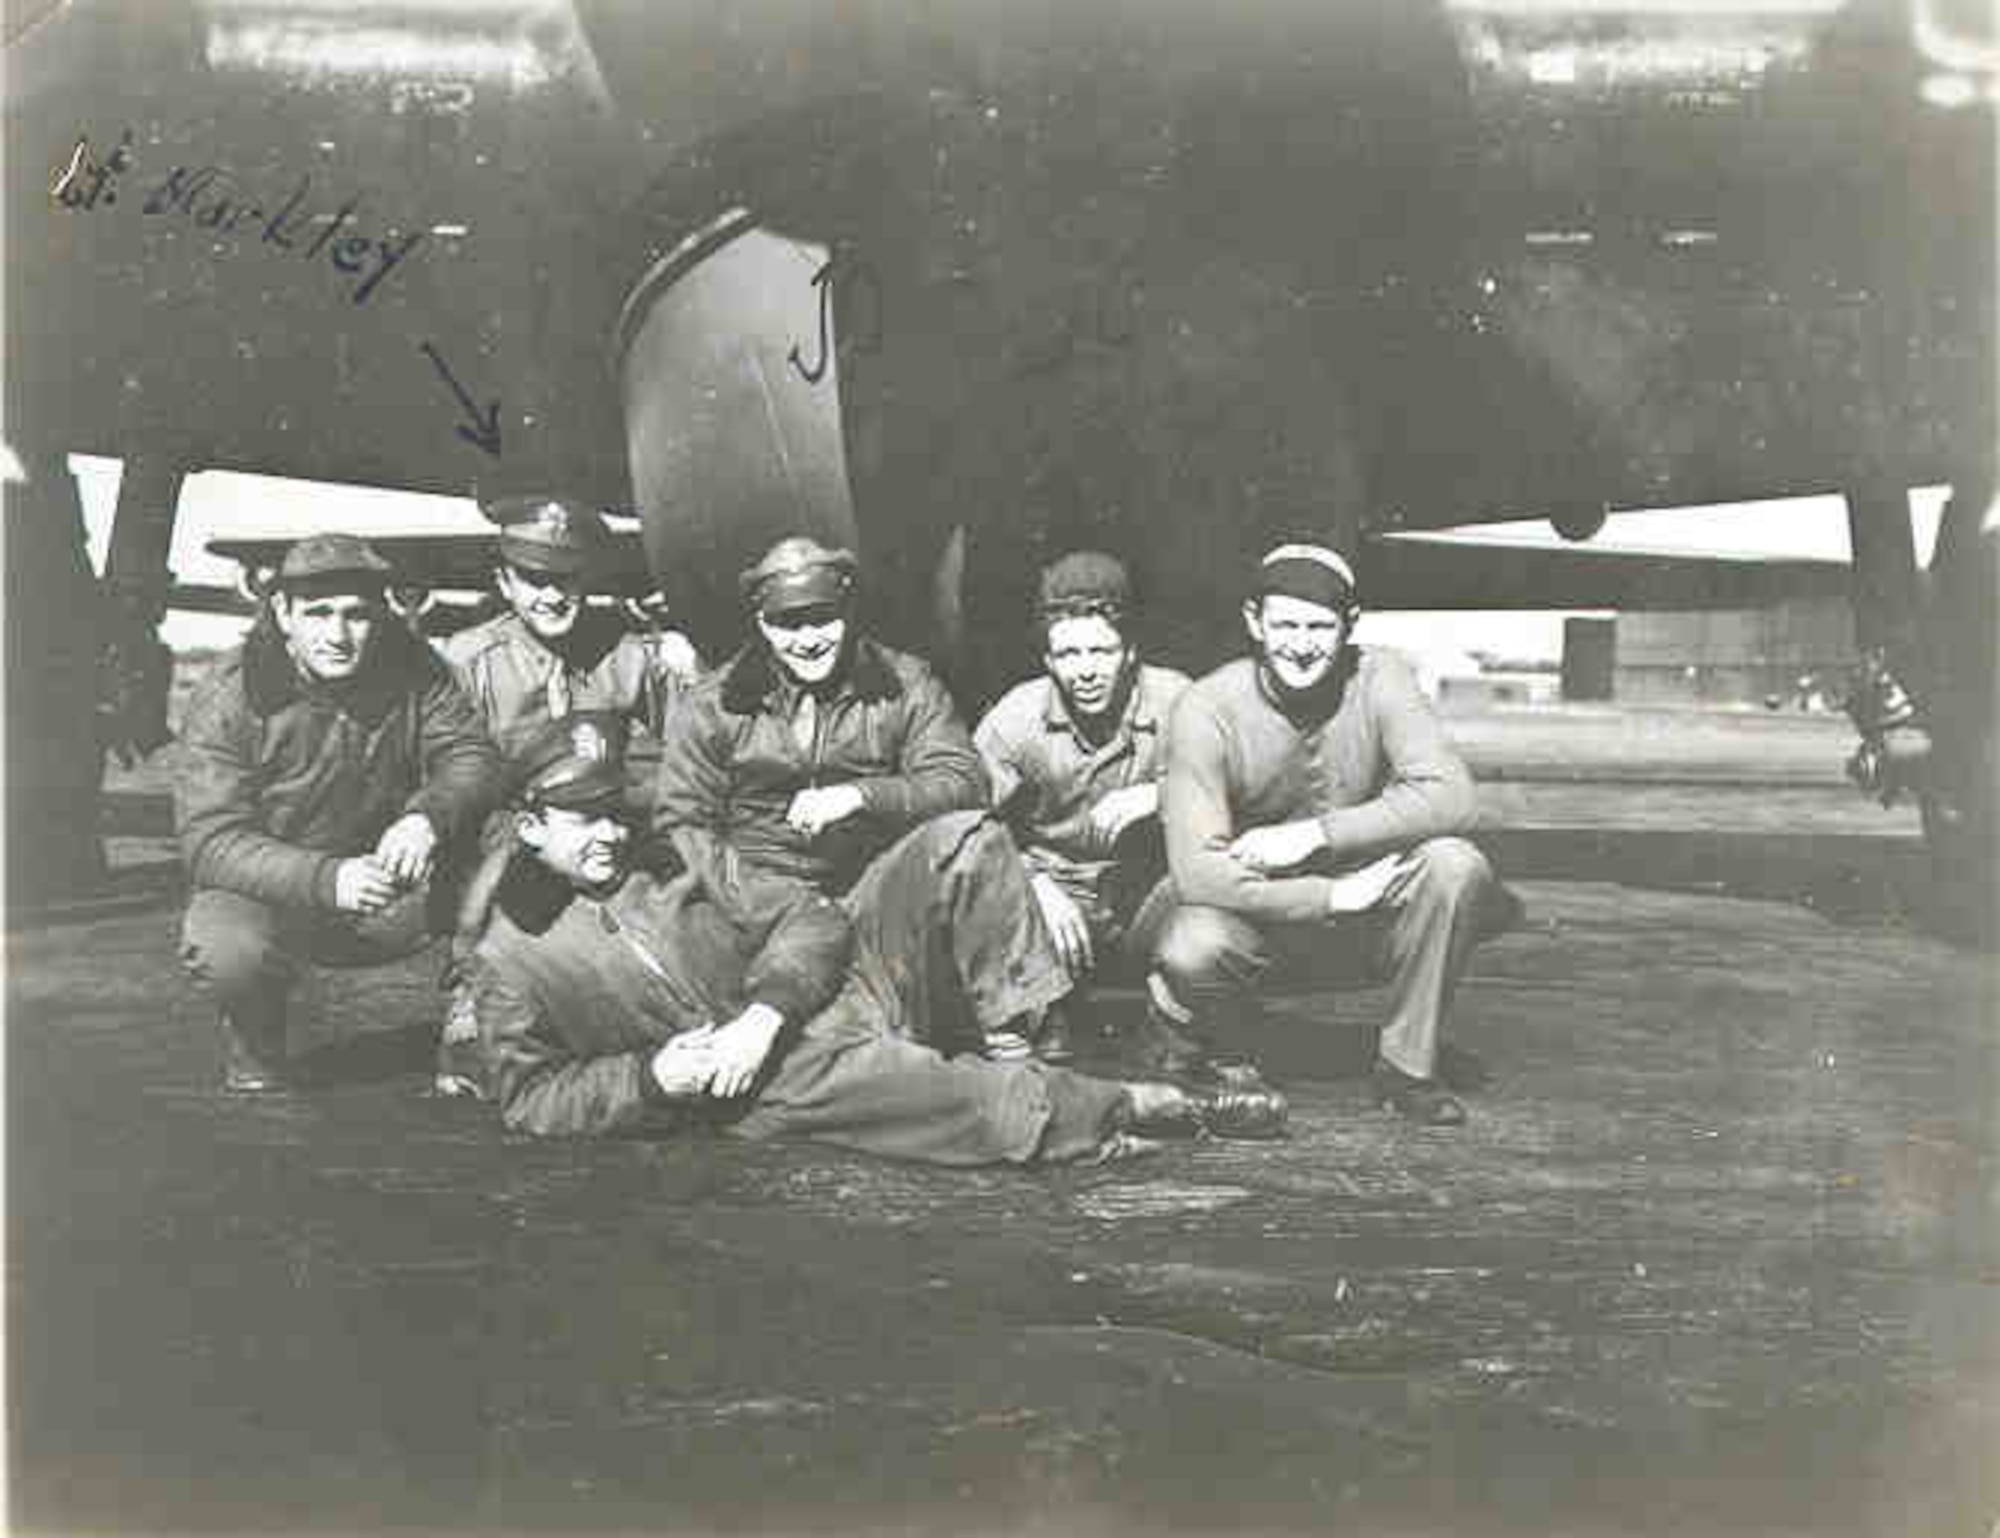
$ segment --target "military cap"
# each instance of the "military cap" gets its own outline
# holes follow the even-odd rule
[[[1065,556],[1045,568],[1039,579],[1037,607],[1045,621],[1095,615],[1116,623],[1121,620],[1131,603],[1131,583],[1125,566],[1113,556],[1099,551],[1078,551]]]
[[[1260,561],[1252,589],[1257,595],[1280,594],[1297,598],[1336,610],[1346,610],[1357,602],[1358,586],[1352,564],[1330,545],[1312,542],[1287,542],[1274,547]]]
[[[759,561],[739,576],[739,588],[753,610],[767,615],[816,605],[844,602],[852,590],[858,563],[848,550],[826,548],[808,536],[792,536],[778,542]]]
[[[553,721],[517,756],[512,765],[514,799],[532,810],[553,807],[576,810],[617,809],[626,793],[623,765],[625,722],[611,712],[581,711]]]
[[[365,541],[347,533],[324,533],[305,537],[292,544],[283,558],[272,581],[277,588],[294,592],[309,589],[322,592],[379,590],[385,587],[392,572],[391,565]]]
[[[593,507],[573,499],[546,495],[508,497],[485,504],[483,512],[502,529],[497,543],[500,557],[507,563],[530,570],[560,575],[573,575],[590,569],[599,559],[607,544],[607,531],[600,514]]]

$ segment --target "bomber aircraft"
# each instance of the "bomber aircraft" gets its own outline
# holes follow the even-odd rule
[[[1542,514],[1583,543],[1620,509],[1839,492],[1850,509],[1858,635],[1871,669],[1857,706],[1869,788],[1919,793],[1942,849],[1985,862],[1993,846],[1994,165],[2000,48],[1981,0],[1261,0],[1251,5],[747,0],[722,7],[588,0],[75,0],[9,7],[5,72],[8,892],[32,900],[90,879],[101,754],[163,695],[151,632],[176,593],[166,556],[182,479],[215,468],[464,495],[559,487],[634,518],[632,593],[663,590],[677,622],[712,649],[733,625],[732,574],[779,534],[806,530],[862,549],[884,629],[943,649],[976,692],[988,627],[1011,624],[1039,560],[1086,543],[1128,556],[1164,617],[1163,655],[1212,661],[1245,554],[1302,521],[1358,546],[1378,606],[1739,605],[1825,581],[1804,567],[1698,571],[1576,547],[1564,563],[1424,543],[1425,530]],[[117,455],[126,465],[103,579],[86,557],[69,453]],[[476,581],[482,553],[456,540],[398,548],[419,587]],[[1907,491],[1953,487],[1929,578],[1912,557]]]

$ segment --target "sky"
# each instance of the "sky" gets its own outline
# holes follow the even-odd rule
[[[358,533],[482,533],[489,529],[471,499],[208,470],[185,479],[170,560],[180,580],[226,586],[236,581],[235,563],[206,553],[205,541],[223,536],[296,536],[335,528]],[[1845,561],[1850,557],[1844,504],[1839,497],[1818,497],[1661,511],[1613,512],[1592,545],[1607,550],[1747,557],[1801,557]],[[1364,614],[1360,640],[1410,649],[1493,653],[1512,659],[1559,660],[1563,622],[1570,612],[1408,612]],[[73,454],[70,461],[81,491],[93,563],[101,573],[121,467],[118,460]],[[175,613],[169,616],[162,635],[173,648],[227,646],[240,635],[243,622],[226,617]],[[1523,520],[1456,531],[1449,537],[1469,544],[1550,545],[1561,541],[1545,520]],[[1929,561],[1944,488],[1924,488],[1910,497],[1919,561]]]

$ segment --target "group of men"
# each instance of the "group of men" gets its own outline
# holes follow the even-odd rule
[[[1320,982],[1387,981],[1391,993],[1373,1081],[1381,1101],[1424,1125],[1456,1125],[1473,1059],[1442,1050],[1440,1028],[1474,942],[1508,923],[1512,902],[1473,843],[1473,783],[1400,658],[1354,646],[1356,577],[1331,545],[1281,544],[1258,562],[1242,612],[1251,653],[1196,682],[1138,657],[1128,574],[1112,556],[1080,551],[1042,573],[1036,615],[1044,672],[1005,695],[971,733],[928,665],[862,632],[855,558],[801,536],[781,541],[741,576],[749,639],[710,670],[678,634],[635,631],[592,602],[611,543],[595,510],[557,497],[497,504],[499,617],[432,648],[386,603],[390,567],[360,539],[319,534],[291,547],[245,644],[189,706],[176,808],[191,885],[183,957],[217,999],[224,1090],[249,1095],[288,1088],[287,1004],[303,968],[387,961],[450,935],[452,995],[440,1036],[438,1085],[488,1097],[512,1129],[566,1135],[707,1124],[748,1137],[806,1137],[900,1158],[959,1165],[1119,1158],[1172,1135],[1277,1136],[1288,1108],[1243,1048],[1269,973]],[[1108,1038],[1088,991],[1108,979],[1144,988],[1144,1017]]]

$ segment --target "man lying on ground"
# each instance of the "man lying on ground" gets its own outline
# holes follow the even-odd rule
[[[547,1135],[607,1133],[711,1124],[748,1138],[805,1137],[888,1156],[952,1166],[1129,1157],[1165,1135],[1276,1136],[1286,1119],[1283,1099],[1268,1091],[1189,1092],[1166,1084],[1105,1082],[1033,1062],[995,1063],[971,1054],[949,1059],[894,1029],[914,1001],[881,1002],[867,980],[847,974],[854,937],[842,906],[801,883],[758,882],[719,904],[701,872],[634,870],[632,829],[612,730],[581,714],[557,725],[517,763],[515,846],[469,964],[484,1090],[512,1129]],[[896,984],[907,995],[922,983],[906,968]]]

